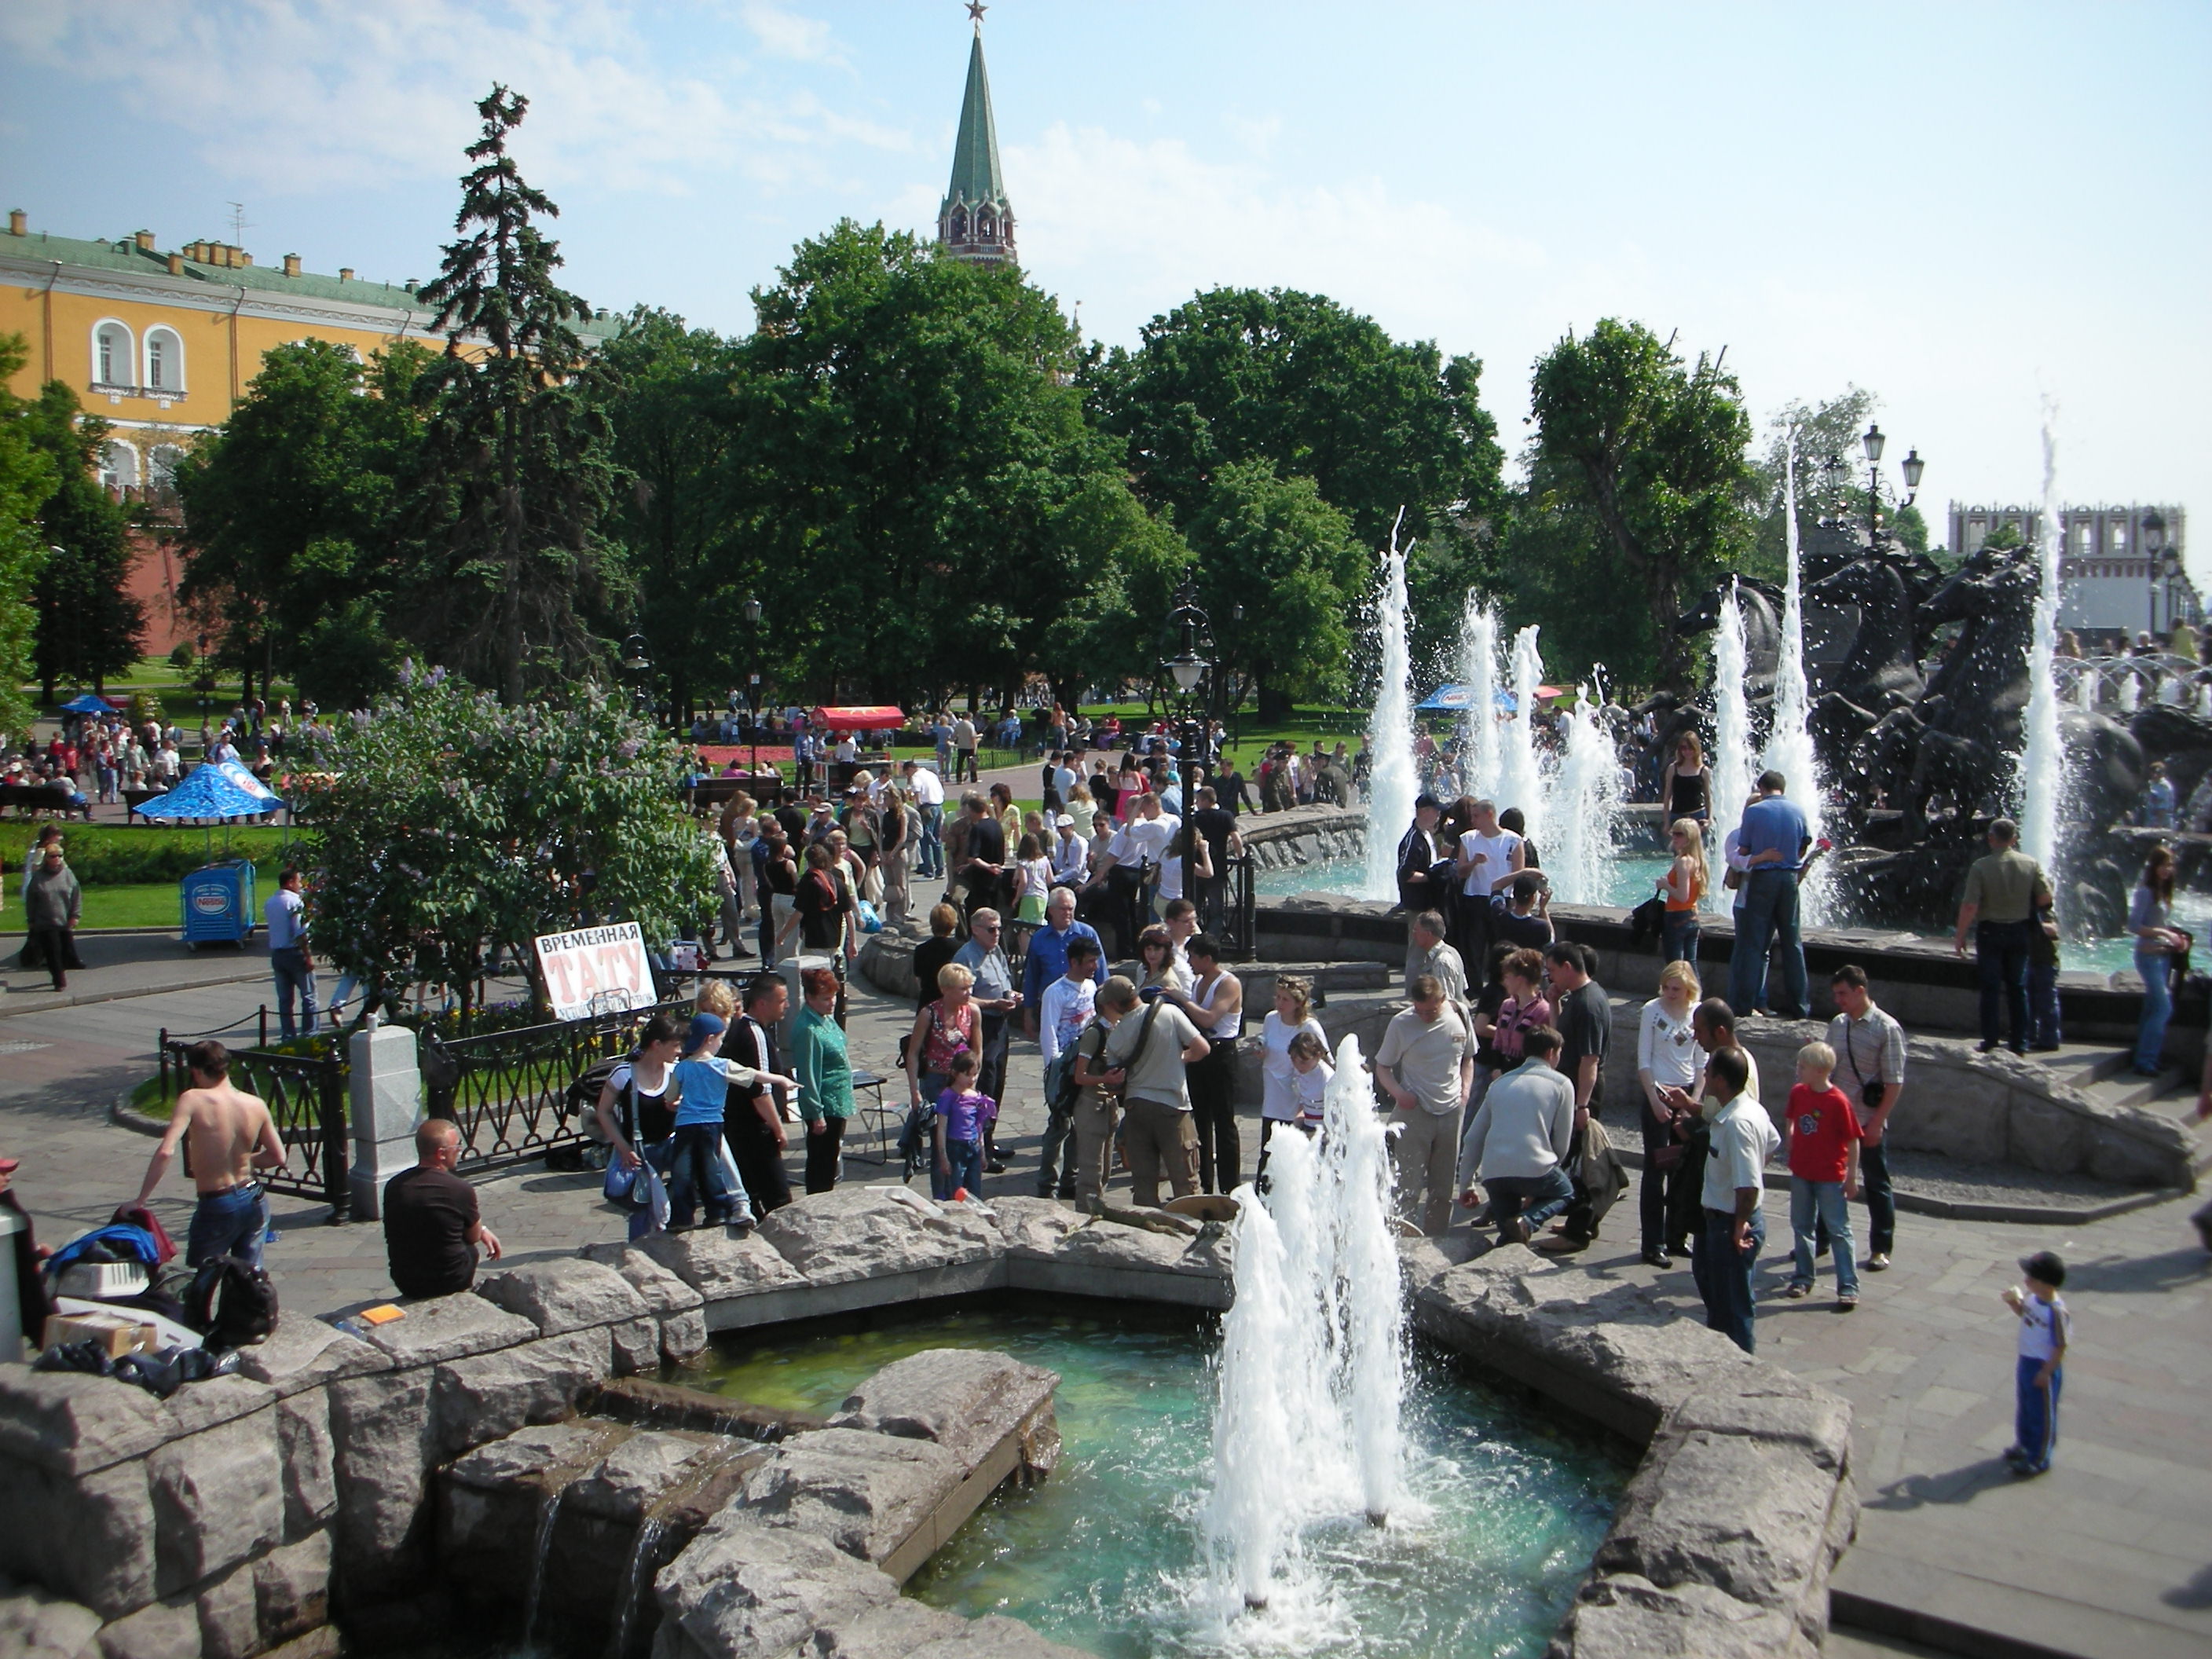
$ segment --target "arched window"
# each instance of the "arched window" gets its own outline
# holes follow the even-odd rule
[[[137,451],[129,444],[112,440],[102,443],[100,455],[99,480],[102,486],[114,495],[120,495],[137,488],[139,482],[139,466]]]
[[[956,242],[967,240],[968,236],[968,216],[964,209],[956,209],[951,217],[951,239]]]
[[[149,329],[146,338],[146,377],[143,384],[147,390],[173,395],[183,392],[185,384],[183,341],[174,330],[163,326]]]
[[[994,234],[994,216],[988,209],[978,214],[976,221],[976,234],[978,240],[988,240]]]
[[[161,444],[151,448],[147,458],[148,495],[155,501],[165,501],[173,495],[175,470],[183,459],[183,450],[175,445]]]
[[[134,386],[135,347],[131,330],[119,321],[107,320],[96,324],[93,335],[93,381],[97,386],[126,387]]]

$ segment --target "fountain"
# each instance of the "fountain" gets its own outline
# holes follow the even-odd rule
[[[1612,902],[1610,872],[1620,793],[1618,751],[1600,714],[1603,696],[1602,682],[1577,686],[1576,708],[1564,716],[1564,757],[1544,806],[1550,842],[1538,843],[1558,902],[1579,905]]]
[[[1401,1407],[1406,1389],[1400,1327],[1399,1269],[1388,1219],[1391,1183],[1384,1129],[1376,1118],[1356,1037],[1340,1045],[1319,1143],[1291,1131],[1270,1142],[1270,1189],[1264,1200],[1250,1184],[1239,1188],[1232,1235],[1236,1298],[1224,1320],[1214,1437],[1216,1477],[1203,1522],[1217,1585],[1251,1612],[1270,1608],[1279,1587],[1304,1577],[1303,1529],[1333,1517],[1358,1512],[1370,1526],[1385,1526],[1402,1499]],[[1326,1587],[1300,1581],[1297,1601],[1309,1605]]]
[[[2061,530],[2056,483],[2056,405],[2045,397],[2043,423],[2044,480],[2037,545],[2039,580],[2033,608],[2033,631],[2028,655],[2029,691],[2025,738],[2017,772],[2022,848],[2042,863],[2055,892],[2063,891],[2058,830],[2067,791],[2067,759],[2060,726],[2056,675],[2057,620],[2060,593]],[[2130,675],[2122,690],[2122,708],[2133,714],[2129,693],[2139,694],[2136,680]]]
[[[1498,794],[1501,805],[1517,805],[1524,815],[1527,836],[1542,850],[1549,827],[1545,811],[1545,781],[1535,746],[1534,718],[1543,679],[1538,625],[1530,624],[1518,630],[1514,640],[1511,670],[1515,717],[1505,726]]]
[[[1460,637],[1461,680],[1470,691],[1467,775],[1462,779],[1462,790],[1479,798],[1495,799],[1501,787],[1504,755],[1497,708],[1498,622],[1496,611],[1480,600],[1475,589],[1470,588],[1466,597]]]
[[[1801,552],[1795,485],[1795,428],[1784,440],[1784,489],[1787,574],[1782,646],[1776,677],[1773,712],[1765,757],[1765,767],[1783,774],[1788,798],[1798,805],[1815,840],[1821,835],[1822,792],[1809,725],[1809,691],[1804,660]],[[1814,863],[1800,894],[1800,921],[1805,926],[1819,926],[1827,921],[1826,898],[1827,867],[1824,861]]]
[[[1748,694],[1748,659],[1744,619],[1735,585],[1732,583],[1722,605],[1715,650],[1713,691],[1717,712],[1715,752],[1711,757],[1712,782],[1711,817],[1715,856],[1741,820],[1743,807],[1754,787],[1759,767]],[[1726,902],[1725,888],[1707,894],[1713,908]]]
[[[1412,820],[1420,785],[1413,751],[1413,697],[1408,638],[1409,605],[1406,577],[1406,550],[1398,542],[1402,507],[1382,555],[1383,582],[1376,600],[1376,630],[1380,648],[1379,674],[1368,733],[1371,764],[1369,788],[1364,896],[1392,900],[1397,896],[1395,851]]]

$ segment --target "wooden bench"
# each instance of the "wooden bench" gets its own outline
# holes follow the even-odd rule
[[[64,785],[47,783],[28,785],[18,784],[0,784],[0,810],[11,810],[25,817],[34,817],[42,813],[58,813],[65,817],[76,813],[75,793]],[[84,814],[88,821],[90,817],[88,807]]]

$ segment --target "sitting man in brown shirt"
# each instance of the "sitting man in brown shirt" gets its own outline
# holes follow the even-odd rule
[[[457,1126],[448,1120],[429,1119],[416,1131],[419,1164],[394,1176],[383,1189],[382,1215],[391,1277],[401,1295],[411,1297],[431,1297],[459,1293],[471,1287],[480,1244],[488,1261],[499,1259],[502,1249],[495,1234],[482,1223],[474,1187],[453,1173],[460,1154],[460,1138]]]

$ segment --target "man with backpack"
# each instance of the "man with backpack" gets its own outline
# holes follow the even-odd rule
[[[187,1236],[186,1265],[196,1267],[212,1257],[233,1254],[253,1267],[260,1266],[269,1216],[265,1196],[254,1170],[283,1167],[286,1158],[284,1146],[264,1102],[228,1083],[229,1056],[222,1042],[207,1038],[190,1046],[185,1054],[191,1084],[174,1102],[171,1121],[149,1162],[137,1202],[144,1207],[160,1184],[180,1143],[186,1144],[198,1197]]]
[[[1176,1197],[1193,1196],[1198,1189],[1199,1148],[1188,1088],[1187,1066],[1205,1060],[1212,1046],[1182,1011],[1165,1001],[1157,989],[1141,1017],[1134,1018],[1140,994],[1127,978],[1117,975],[1109,979],[1095,997],[1099,1017],[1113,1030],[1102,1055],[1108,1068],[1124,1074],[1121,1084],[1133,1201],[1138,1207],[1157,1207],[1164,1172]]]

